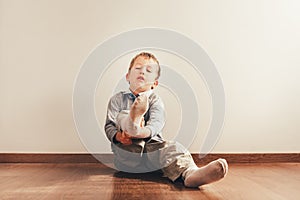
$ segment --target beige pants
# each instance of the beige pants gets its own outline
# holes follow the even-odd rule
[[[135,139],[131,145],[116,144],[112,144],[112,149],[114,153],[114,162],[117,169],[121,171],[133,173],[141,173],[154,171],[158,170],[162,170],[165,176],[174,181],[179,178],[182,174],[187,168],[196,166],[194,162],[190,153],[183,146],[176,142],[168,141],[162,141],[150,140],[146,142],[144,139]]]

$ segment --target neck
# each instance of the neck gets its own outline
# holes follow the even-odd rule
[[[152,90],[151,89],[144,91],[132,91],[132,89],[128,89],[136,96],[139,94],[139,95],[144,94],[146,94],[148,97],[152,92]]]

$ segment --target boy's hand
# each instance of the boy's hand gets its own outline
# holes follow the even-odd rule
[[[145,94],[143,95],[141,95],[136,98],[131,107],[130,112],[129,114],[131,118],[134,123],[139,124],[141,123],[141,119],[143,116],[147,111],[149,107],[148,98]]]
[[[131,145],[132,143],[131,137],[127,134],[124,132],[117,132],[115,139],[119,142],[125,145]]]

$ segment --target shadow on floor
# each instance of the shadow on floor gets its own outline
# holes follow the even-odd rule
[[[173,182],[169,179],[167,177],[163,177],[163,173],[159,170],[157,171],[145,173],[134,173],[120,172],[122,171],[115,172],[113,176],[117,179],[113,180],[115,181],[115,183],[125,182],[130,183],[130,182],[135,183],[144,183],[151,182],[154,184],[159,184],[168,186],[175,190],[199,190],[199,188],[186,188],[184,185],[183,181],[180,177],[174,182]]]

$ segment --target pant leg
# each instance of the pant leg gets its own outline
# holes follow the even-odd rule
[[[162,170],[165,176],[169,178],[170,180],[174,181],[179,178],[186,169],[190,167],[195,167],[196,165],[191,155],[187,149],[177,142],[171,141],[150,141],[145,144],[145,151],[147,155],[148,161],[149,159],[148,168],[153,168],[153,171],[158,169],[158,168]]]
[[[135,173],[140,173],[145,172],[146,168],[145,165],[145,161],[146,163],[145,157],[143,154],[145,142],[144,140],[134,140],[132,145],[124,145],[120,143],[116,144],[112,144],[112,150],[114,154],[114,161],[115,167],[119,170],[124,172]]]

